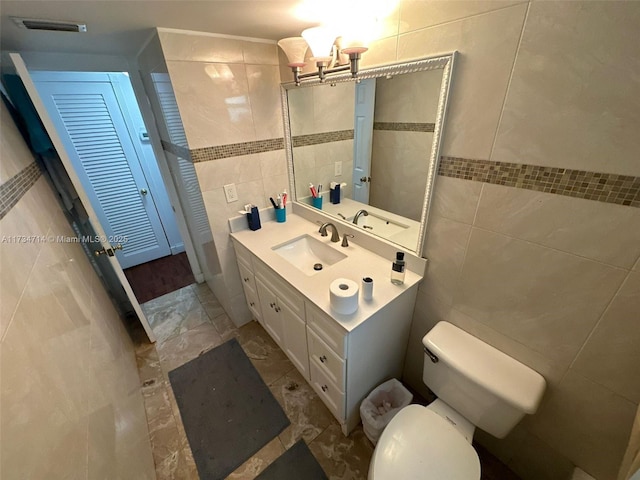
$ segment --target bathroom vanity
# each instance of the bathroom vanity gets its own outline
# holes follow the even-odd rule
[[[401,376],[417,289],[421,274],[408,270],[403,285],[393,285],[389,279],[392,258],[384,258],[358,245],[357,238],[344,248],[319,234],[317,225],[296,215],[289,215],[286,224],[266,220],[259,231],[244,230],[231,233],[248,306],[254,318],[260,323],[311,385],[341,425],[344,434],[348,435],[360,421],[359,408],[362,399],[376,386],[389,378]],[[351,279],[360,285],[362,278],[368,276],[374,279],[373,299],[365,302],[360,295],[358,311],[348,316],[336,313],[330,308],[329,285],[337,278]],[[302,238],[320,248],[333,263],[317,272],[298,259],[289,259],[279,253],[279,248]]]

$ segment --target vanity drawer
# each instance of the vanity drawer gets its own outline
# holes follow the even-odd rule
[[[306,304],[307,320],[307,325],[311,327],[313,331],[321,339],[342,359],[346,359],[346,338],[347,332],[337,324],[337,322],[313,305],[307,302]]]
[[[312,386],[329,409],[340,422],[344,421],[345,417],[344,413],[345,405],[345,396],[315,363],[311,361],[310,366],[310,378]]]
[[[307,328],[307,340],[310,360],[321,370],[325,373],[330,380],[344,393],[345,361],[341,358],[322,340],[318,336],[313,330]]]
[[[248,287],[255,291],[256,291],[255,277],[252,271],[242,262],[238,262],[238,265],[242,282],[243,282],[243,286]]]
[[[296,315],[302,319],[305,319],[304,297],[296,290],[284,281],[281,277],[276,274],[268,267],[261,262],[257,260],[254,263],[254,270],[257,277],[274,292],[279,300],[287,304]]]

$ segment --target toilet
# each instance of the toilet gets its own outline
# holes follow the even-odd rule
[[[440,322],[423,338],[424,352],[423,381],[439,397],[428,406],[410,405],[402,409],[385,428],[375,448],[368,475],[368,480],[444,480],[480,480],[480,463],[477,454],[471,443],[476,426],[498,438],[504,438],[526,414],[535,414],[544,393],[546,382],[540,374],[468,333],[447,322]]]

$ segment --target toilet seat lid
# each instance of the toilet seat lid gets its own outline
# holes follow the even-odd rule
[[[439,479],[456,480],[480,480],[480,465],[477,453],[472,446],[448,421],[432,411],[420,405],[411,405],[401,410],[392,420],[383,432],[376,447],[371,465],[370,479],[381,480]]]

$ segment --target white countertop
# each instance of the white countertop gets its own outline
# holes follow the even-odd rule
[[[331,243],[330,236],[322,237],[318,232],[318,225],[308,221],[297,215],[287,212],[287,220],[284,224],[273,221],[263,221],[261,229],[256,231],[244,230],[231,233],[232,237],[273,270],[309,300],[335,319],[345,330],[350,331],[397,297],[421,281],[422,277],[411,270],[406,270],[405,283],[399,286],[389,282],[393,258],[384,258],[361,247],[351,240],[348,248],[341,247],[341,242]],[[305,234],[307,234],[348,255],[346,258],[311,275],[307,275],[276,253],[271,248]],[[354,281],[360,286],[363,277],[371,277],[374,281],[372,301],[364,301],[360,294],[358,311],[350,315],[336,314],[329,306],[329,286],[336,278],[346,278]],[[340,225],[336,226],[341,231]]]

